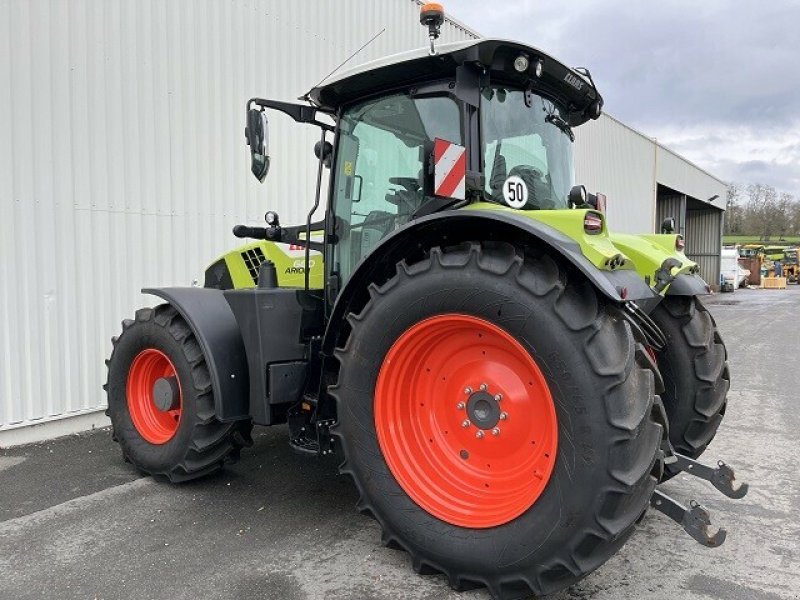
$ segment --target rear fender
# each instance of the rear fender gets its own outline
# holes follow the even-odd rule
[[[711,293],[711,287],[698,274],[684,273],[676,276],[666,289],[665,295],[672,296],[689,296],[706,295]]]
[[[234,315],[221,290],[214,289],[187,287],[142,289],[143,293],[163,298],[180,313],[190,326],[205,356],[211,379],[211,385],[214,393],[216,417],[222,421],[235,421],[249,418],[249,373],[244,344]]]
[[[441,245],[453,245],[466,241],[495,241],[526,245],[545,246],[594,285],[598,292],[613,302],[620,303],[624,300],[636,300],[644,304],[658,301],[658,297],[633,269],[600,270],[585,257],[576,241],[547,224],[517,215],[510,211],[461,210],[438,213],[418,219],[383,239],[371,253],[363,259],[339,293],[333,307],[323,342],[323,351],[329,356],[337,344],[345,317],[351,312],[358,312],[368,300],[368,284],[382,283],[394,275],[396,264],[402,260],[421,260],[430,248]]]

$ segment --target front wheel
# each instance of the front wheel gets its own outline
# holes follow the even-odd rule
[[[174,307],[165,304],[157,307],[140,309],[133,320],[124,321],[122,334],[113,340],[114,347],[108,363],[108,381],[105,387],[108,395],[108,414],[112,423],[114,439],[120,444],[125,458],[144,473],[166,477],[175,483],[198,478],[221,468],[225,463],[237,460],[241,448],[250,444],[250,422],[224,423],[216,419],[211,381],[205,358],[198,342],[187,323]]]
[[[617,318],[599,299],[589,283],[568,273],[547,255],[523,258],[510,246],[482,247],[475,244],[448,250],[434,249],[427,260],[411,265],[399,263],[396,275],[383,285],[370,287],[371,299],[361,311],[348,317],[352,330],[346,344],[335,352],[340,363],[338,382],[330,391],[338,402],[338,436],[346,457],[342,470],[353,477],[361,495],[359,506],[381,522],[385,542],[408,550],[417,571],[442,571],[456,590],[484,584],[497,599],[549,593],[568,586],[601,565],[623,545],[646,508],[662,469],[663,412],[654,393],[653,363],[625,321]]]

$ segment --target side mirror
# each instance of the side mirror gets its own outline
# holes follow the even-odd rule
[[[587,204],[588,195],[585,186],[581,185],[576,185],[571,188],[568,197],[568,201],[571,207],[578,207],[583,206]]]
[[[676,228],[676,222],[674,217],[668,217],[663,220],[661,227],[661,234],[671,234],[675,232]]]
[[[268,121],[265,113],[256,109],[249,109],[247,115],[247,125],[245,131],[246,140],[250,148],[251,156],[251,169],[256,178],[261,182],[263,182],[268,172],[270,164],[270,159],[268,149]]]

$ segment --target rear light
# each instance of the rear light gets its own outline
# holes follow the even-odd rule
[[[679,252],[683,252],[685,248],[685,242],[684,238],[680,235],[676,236],[675,249]]]
[[[603,220],[602,215],[595,213],[591,212],[587,212],[584,218],[584,229],[586,233],[593,234],[598,234],[602,231],[603,225]]]
[[[606,214],[607,210],[607,197],[605,194],[597,192],[596,197],[596,202],[597,204],[596,208],[600,213]]]

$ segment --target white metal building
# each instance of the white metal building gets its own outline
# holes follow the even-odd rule
[[[105,424],[103,385],[111,335],[118,333],[120,319],[154,300],[139,293],[141,286],[189,285],[212,258],[239,242],[229,232],[234,223],[259,223],[266,207],[277,210],[286,224],[303,220],[313,198],[316,132],[276,116],[271,122],[272,169],[263,187],[249,173],[249,157],[243,138],[245,100],[252,96],[291,100],[304,93],[373,36],[384,31],[346,66],[424,45],[427,37],[418,23],[417,0],[354,1],[202,0],[71,0],[67,2],[0,0],[0,311],[0,446],[40,439]],[[678,208],[718,195],[712,205],[722,208],[724,184],[613,119],[605,117],[578,130],[577,180],[609,195],[612,223],[624,231],[652,231],[660,212],[655,198],[679,199]],[[470,39],[478,34],[450,20],[443,27],[443,42]]]
[[[650,138],[605,113],[598,121],[591,121],[576,129],[576,180],[592,191],[600,191],[608,195],[609,222],[614,229],[630,233],[658,232],[665,217],[675,217],[678,231],[686,237],[686,254],[700,265],[702,275],[713,287],[719,282],[723,216],[727,200],[727,184]]]

